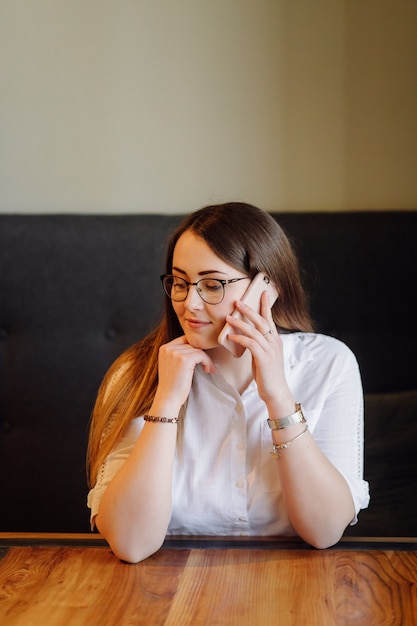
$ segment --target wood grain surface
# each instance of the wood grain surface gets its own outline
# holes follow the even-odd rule
[[[195,549],[183,548],[163,549],[143,562],[133,565],[119,562],[107,546],[13,546],[0,548],[0,625],[5,626],[120,626],[128,625],[165,626],[233,625],[240,626],[317,626],[383,625],[417,626],[417,552],[405,550],[329,550],[323,551],[292,549]]]

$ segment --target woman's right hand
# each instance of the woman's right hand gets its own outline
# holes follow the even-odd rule
[[[104,492],[96,520],[97,526],[118,557],[129,562],[137,562],[146,558],[160,548],[165,537],[172,511],[172,478],[177,438],[177,428],[173,425],[146,422],[130,455],[112,479]],[[214,371],[214,366],[211,360],[203,350],[193,348],[183,336],[161,346],[159,353],[158,373],[159,377],[158,386],[150,411],[151,415],[170,418],[178,416],[181,407],[188,398],[195,368],[200,363],[207,373]]]
[[[188,343],[185,336],[181,336],[160,347],[159,351],[158,374],[158,385],[151,411],[152,413],[155,409],[164,410],[165,405],[168,412],[177,415],[181,407],[187,399],[191,388],[195,367],[200,363],[206,373],[212,373],[216,370],[211,359],[205,351],[200,349],[195,348]]]

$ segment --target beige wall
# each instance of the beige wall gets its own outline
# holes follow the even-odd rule
[[[4,0],[0,1],[0,212],[187,212],[206,203],[235,199],[246,200],[272,210],[417,209],[417,2],[410,0]]]

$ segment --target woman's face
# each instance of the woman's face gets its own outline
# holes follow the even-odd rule
[[[194,347],[205,350],[218,347],[217,338],[225,323],[226,315],[233,311],[235,302],[241,298],[249,284],[249,278],[225,286],[224,299],[218,304],[207,304],[199,295],[195,286],[190,286],[185,300],[181,302],[172,301],[173,307],[188,342]],[[191,231],[187,229],[179,238],[174,250],[172,272],[174,276],[184,278],[187,282],[194,283],[203,278],[210,278],[226,280],[248,276],[237,270],[218,257],[211,249],[204,240],[197,236]]]

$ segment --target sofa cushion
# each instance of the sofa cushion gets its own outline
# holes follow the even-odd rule
[[[346,534],[353,534],[357,536],[380,536],[389,537],[396,536],[407,537],[416,536],[417,532],[417,390],[403,392],[365,395],[365,478],[369,481],[371,497],[369,508],[360,513],[358,524],[348,530]]]

